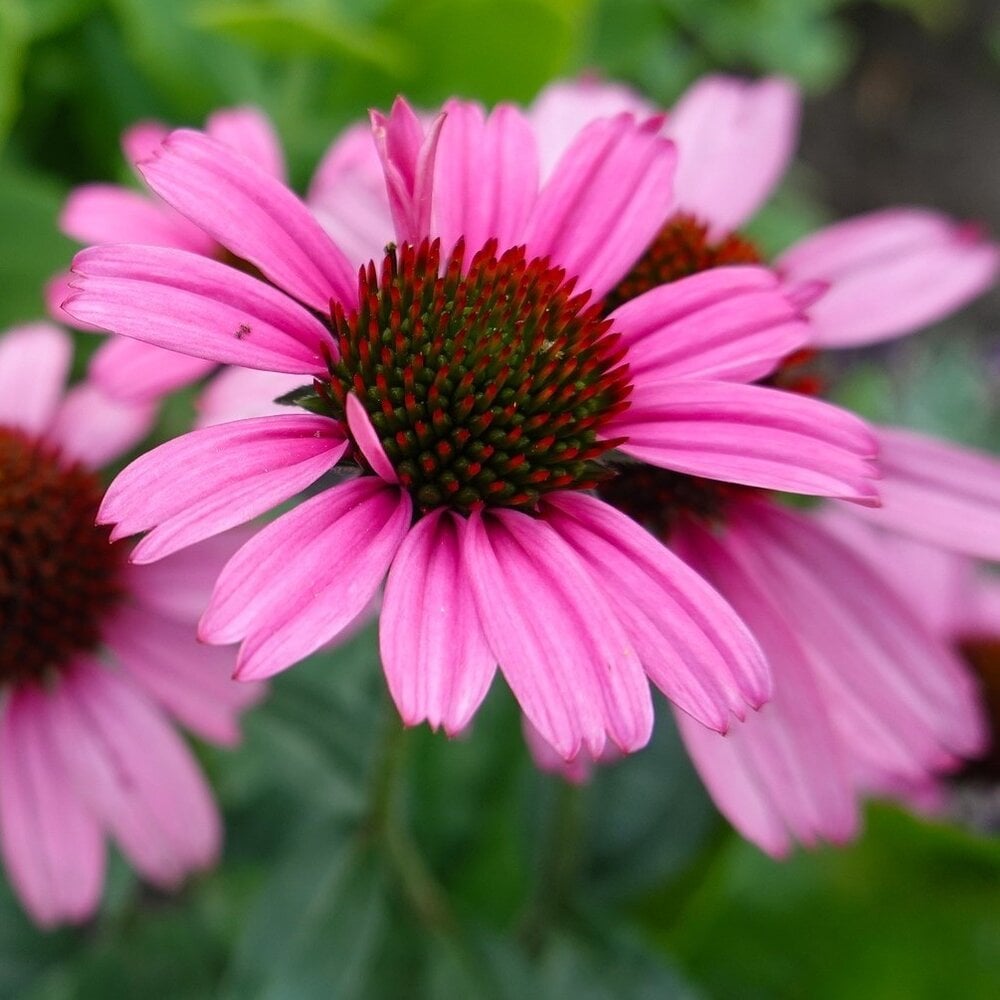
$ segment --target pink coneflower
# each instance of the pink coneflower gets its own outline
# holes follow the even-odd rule
[[[755,267],[717,271],[644,295],[606,317],[598,300],[623,278],[655,234],[669,202],[674,149],[657,131],[625,114],[582,129],[544,186],[538,183],[538,153],[532,130],[517,109],[502,105],[487,118],[477,106],[452,101],[428,127],[400,100],[389,117],[373,116],[398,243],[358,273],[300,201],[253,162],[199,132],[177,131],[141,169],[151,188],[272,283],[182,250],[133,246],[99,247],[79,254],[69,312],[103,328],[220,362],[310,376],[298,399],[307,412],[214,425],[161,447],[133,464],[111,487],[100,516],[115,525],[114,537],[149,530],[132,557],[150,562],[264,511],[311,484],[342,461],[361,475],[323,490],[265,528],[232,559],[220,577],[199,632],[209,642],[242,641],[237,675],[254,679],[281,671],[335,636],[366,608],[386,576],[380,643],[390,688],[407,724],[426,719],[452,733],[465,728],[499,665],[532,724],[563,757],[602,752],[607,738],[626,752],[646,743],[653,718],[646,674],[685,711],[718,731],[768,696],[767,670],[741,624],[716,594],[637,524],[588,493],[615,473],[611,450],[692,473],[759,486],[875,502],[870,432],[856,418],[812,399],[746,383],[759,377],[802,341],[802,321],[771,275]]]
[[[213,799],[193,757],[168,720],[170,715],[213,743],[234,743],[238,713],[258,692],[229,682],[232,654],[194,642],[194,624],[215,573],[233,547],[226,539],[214,540],[150,567],[129,566],[124,545],[108,545],[108,530],[94,525],[103,486],[92,470],[132,447],[149,430],[151,408],[115,402],[89,383],[62,392],[71,354],[70,338],[54,327],[41,324],[12,330],[0,339],[0,658],[0,849],[13,885],[27,910],[43,926],[86,920],[98,908],[103,881],[106,836],[111,835],[141,875],[163,888],[177,885],[187,873],[210,866],[219,851],[220,825]]]
[[[866,791],[922,787],[983,747],[984,731],[975,685],[956,655],[878,560],[866,559],[813,515],[787,509],[763,492],[734,487],[647,466],[632,466],[598,490],[602,497],[669,543],[725,595],[761,642],[774,674],[774,696],[767,707],[722,739],[678,716],[682,735],[717,805],[742,833],[775,855],[786,853],[793,841],[846,840],[856,831],[858,795]],[[849,346],[900,335],[959,306],[988,285],[996,269],[997,250],[968,229],[922,209],[883,212],[831,227],[797,245],[778,260],[777,273],[807,306],[810,346]],[[611,303],[630,301],[647,290],[720,264],[759,261],[755,246],[731,228],[745,220],[766,195],[790,155],[796,111],[795,92],[781,80],[752,85],[713,76],[692,88],[668,119],[665,129],[678,141],[679,167],[673,214],[639,263],[607,297]],[[995,558],[1000,537],[1000,462],[901,430],[879,431],[884,476],[879,489],[886,506],[861,517],[981,556]],[[536,105],[541,122],[559,111],[587,117],[581,96],[602,85],[591,83],[552,91]],[[800,356],[789,356],[767,379],[812,394],[819,387],[800,373]],[[632,101],[618,89],[605,95]]]
[[[212,237],[150,193],[117,184],[93,183],[75,188],[68,197],[58,220],[63,233],[86,245],[127,242],[177,248],[239,265]],[[127,401],[142,402],[157,399],[183,386],[199,381],[215,369],[214,363],[126,338],[112,337],[95,352],[87,375],[108,394]],[[272,124],[263,113],[252,107],[217,110],[205,122],[208,135],[245,155],[278,180],[286,179],[283,153]],[[151,120],[131,126],[122,136],[122,149],[130,167],[151,155],[170,131],[166,125]],[[258,402],[253,415],[265,412],[270,401],[295,387],[286,377],[263,375],[255,385]],[[45,289],[50,315],[71,325],[81,325],[60,308],[69,290],[69,273],[57,275]],[[85,323],[85,329],[97,329]]]

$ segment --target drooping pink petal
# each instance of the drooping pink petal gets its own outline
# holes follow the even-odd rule
[[[459,239],[465,237],[465,263],[493,236],[497,239],[500,252],[523,242],[527,224],[538,193],[538,152],[531,126],[519,110],[508,104],[497,105],[487,118],[479,104],[451,99],[444,107],[445,119],[441,129],[435,162],[433,223],[435,233],[441,237],[443,255],[448,256]]]
[[[655,113],[654,108],[637,93],[623,85],[589,77],[582,77],[577,79],[555,81],[542,89],[526,113],[535,131],[539,149],[541,173],[544,180],[549,177],[555,165],[581,129],[595,119],[612,117],[623,112],[629,112],[639,119],[650,117]]]
[[[373,140],[383,168],[388,201],[398,242],[416,243],[430,234],[435,155],[444,117],[441,113],[433,119],[426,130],[415,112],[402,97],[397,97],[388,116],[373,110],[370,115]]]
[[[456,735],[466,727],[485,696],[496,670],[496,661],[484,637],[470,589],[464,575],[461,558],[461,537],[466,521],[458,515],[443,509],[428,514],[415,524],[400,547],[389,572],[380,619],[380,651],[388,685],[405,724],[412,726],[426,720],[434,728],[443,727],[448,736]]]
[[[286,173],[282,146],[271,121],[262,111],[253,107],[247,106],[219,110],[210,115],[206,121],[205,130],[209,136],[245,156],[278,180],[285,181]]]
[[[223,644],[242,640],[236,675],[244,680],[265,678],[288,667],[329,641],[366,611],[411,523],[412,507],[409,495],[373,476],[363,476],[315,496],[265,527],[230,560],[220,575],[210,603],[199,625],[199,635],[204,641]]]
[[[156,406],[148,403],[129,403],[114,399],[93,383],[83,382],[70,389],[63,398],[46,436],[59,444],[65,455],[92,468],[97,468],[122,455],[143,440],[152,429],[156,416]]]
[[[693,214],[710,223],[709,238],[721,238],[743,224],[764,202],[789,165],[797,138],[800,98],[794,82],[776,76],[756,82],[710,74],[699,79],[679,100],[666,120],[665,133],[677,143],[679,157],[674,187],[676,209]]]
[[[222,263],[178,250],[126,245],[89,248],[74,258],[75,292],[63,305],[70,314],[108,330],[167,349],[221,363],[278,371],[311,374],[326,370],[325,352],[335,350],[330,334],[315,316],[273,287]]]
[[[913,776],[940,768],[945,760],[978,753],[985,737],[973,683],[962,665],[895,589],[891,582],[811,518],[770,503],[745,501],[731,513],[727,548],[765,588],[781,596],[780,611],[812,655],[818,682],[843,745],[850,753],[884,771]]]
[[[260,685],[238,683],[231,679],[237,656],[235,648],[210,646],[197,642],[193,625],[177,622],[144,608],[125,606],[105,626],[105,639],[129,677],[175,719],[206,740],[220,745],[233,746],[240,740],[239,717],[242,711],[264,694]]]
[[[647,743],[653,720],[649,688],[638,657],[624,630],[594,578],[593,572],[549,524],[514,510],[471,514],[462,535],[464,572],[472,589],[483,629],[496,660],[528,719],[565,760],[573,759],[583,748],[596,757],[603,751],[607,735],[626,753]]]
[[[47,323],[36,323],[15,327],[0,335],[0,425],[19,428],[33,434],[41,433],[53,418],[62,395],[72,357],[72,342],[65,332]]]
[[[369,126],[357,125],[345,130],[326,152],[311,182],[306,202],[325,230],[351,261],[360,265],[370,260],[380,261],[386,245],[395,237],[381,162]]]
[[[121,146],[124,157],[133,166],[150,157],[157,149],[170,132],[170,128],[161,122],[154,120],[147,120],[139,122],[125,130],[121,137]]]
[[[883,504],[872,523],[957,552],[984,559],[1000,560],[1000,460],[988,454],[901,428],[882,427],[877,430],[883,476],[880,487]]]
[[[249,525],[235,528],[203,540],[153,563],[141,565],[130,564],[126,569],[128,591],[132,600],[158,614],[189,626],[194,626],[207,606],[217,578],[223,566],[255,533],[254,527]]]
[[[830,287],[809,309],[814,344],[824,347],[854,347],[903,335],[943,318],[989,288],[1000,270],[1000,248],[984,239],[975,226],[959,224],[939,213],[917,208],[899,208],[870,213],[829,226],[795,244],[779,258],[777,265],[791,286],[820,279]]]
[[[543,772],[556,775],[575,785],[583,785],[591,778],[596,762],[593,757],[583,749],[571,761],[564,760],[542,736],[526,716],[522,715],[522,730],[526,744],[536,767]],[[610,761],[616,759],[617,754],[611,746],[606,747],[601,759]]]
[[[374,472],[385,482],[394,484],[398,482],[398,477],[394,468],[386,453],[366,411],[354,393],[349,393],[346,403],[346,417],[351,434],[359,450]]]
[[[677,705],[705,726],[724,733],[728,727],[731,713],[744,718],[746,704],[756,709],[770,697],[770,672],[755,640],[722,598],[708,584],[641,526],[602,501],[575,493],[552,493],[542,506],[543,517],[597,573],[604,587],[605,599],[621,621],[650,679]]]
[[[136,869],[159,886],[172,889],[190,872],[207,868],[216,861],[221,841],[221,823],[208,786],[188,748],[155,707],[125,678],[91,662],[80,661],[52,695],[52,727],[57,748],[77,792],[112,834]]]
[[[676,154],[673,144],[659,136],[656,118],[639,125],[628,113],[609,119],[596,120],[582,130],[567,150],[539,194],[528,228],[526,241],[530,256],[550,256],[553,264],[565,268],[569,276],[578,278],[578,291],[590,290],[597,299],[619,282],[640,257],[665,220],[670,202]]]
[[[216,362],[197,357],[193,357],[124,336],[115,335],[108,338],[95,352],[88,367],[88,376],[108,394],[125,402],[138,403],[158,400],[172,392],[202,379],[216,368]],[[81,321],[71,320],[79,325]]]
[[[812,845],[820,839],[843,843],[857,832],[859,818],[849,762],[834,731],[829,712],[814,676],[817,670],[808,649],[802,645],[779,611],[783,595],[769,592],[753,574],[726,550],[726,533],[716,534],[687,522],[675,542],[684,558],[712,582],[747,624],[763,648],[774,675],[773,697],[759,712],[736,724],[722,741],[703,728],[682,722],[681,733],[717,804],[739,830],[766,850],[785,847],[772,833],[774,827],[786,827],[798,841]],[[740,781],[748,782],[759,795],[745,815],[742,811],[748,792],[733,786]],[[772,819],[760,827],[760,810],[772,812]],[[736,769],[730,769],[734,757],[740,761]]]
[[[237,256],[252,263],[272,282],[311,307],[325,313],[332,298],[348,306],[357,301],[356,271],[340,249],[335,246],[303,203],[265,168],[207,135],[187,129],[172,132],[155,156],[139,166],[143,176],[157,194]]]
[[[10,881],[33,919],[46,929],[63,922],[82,922],[91,916],[99,905],[105,870],[105,849],[100,828],[68,780],[61,761],[54,755],[45,694],[33,685],[13,688],[0,709],[0,849]]]
[[[209,382],[196,401],[197,416],[195,427],[203,427],[258,416],[272,415],[290,412],[288,405],[277,403],[277,399],[298,388],[309,385],[308,378],[298,375],[233,367],[222,370]]]
[[[805,320],[781,288],[775,273],[765,268],[745,266],[719,267],[658,287],[625,303],[612,313],[613,328],[621,334],[629,349],[628,362],[632,379],[651,381],[673,378],[704,378],[749,382],[768,376],[786,356],[807,343],[809,332]]]
[[[877,503],[878,493],[873,482],[876,472],[872,461],[877,451],[874,436],[865,423],[846,411],[812,398],[761,386],[693,379],[673,382],[637,383],[633,389],[630,408],[604,428],[608,436],[628,435],[628,440],[620,450],[655,465],[702,477],[789,492],[838,497],[864,503]]]
[[[59,218],[59,227],[66,235],[84,244],[130,243],[176,248],[203,255],[210,255],[216,249],[214,240],[190,221],[142,192],[111,184],[90,184],[75,188],[67,198]]]
[[[174,439],[141,456],[116,477],[109,488],[99,513],[100,523],[114,523],[113,539],[153,529],[133,550],[132,561],[144,564],[254,518],[308,486],[337,463],[348,447],[339,423],[313,414],[291,414],[249,419],[198,430]]]
[[[48,315],[52,319],[62,324],[91,332],[104,332],[101,328],[79,320],[69,315],[62,307],[63,302],[71,295],[74,290],[71,286],[73,276],[71,272],[65,271],[57,274],[47,281],[44,287],[43,294]]]

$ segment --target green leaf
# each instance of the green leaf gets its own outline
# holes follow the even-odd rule
[[[947,996],[972,1000],[994,998],[1000,977],[1000,910],[997,906],[997,887],[1000,882],[1000,844],[945,826],[933,825],[886,806],[870,810],[868,830],[852,848],[801,853],[784,862],[773,861],[736,837],[722,854],[679,920],[664,928],[658,916],[670,893],[651,897],[642,909],[644,924],[714,996],[771,997],[836,1000],[848,997],[870,1000],[934,1000]]]
[[[412,54],[404,44],[390,34],[344,18],[331,4],[317,10],[315,4],[298,4],[291,8],[274,3],[260,2],[239,4],[213,3],[198,7],[194,15],[194,23],[210,32],[250,44],[264,53],[294,57],[315,56],[356,59],[391,72],[406,72],[412,65]]]

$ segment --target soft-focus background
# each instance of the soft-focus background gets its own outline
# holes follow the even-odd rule
[[[535,773],[523,748],[517,712],[499,684],[468,738],[450,743],[425,731],[402,732],[387,701],[371,634],[362,634],[337,654],[319,656],[275,681],[271,699],[247,719],[245,743],[236,753],[202,751],[225,808],[228,830],[225,863],[172,898],[149,891],[116,860],[99,919],[84,928],[42,936],[22,916],[0,874],[0,998],[322,997],[655,998],[667,997],[990,998],[1000,995],[1000,844],[982,829],[1000,810],[988,787],[965,788],[956,820],[931,824],[884,805],[870,808],[865,837],[851,849],[801,853],[779,864],[740,841],[716,815],[663,716],[652,747],[577,790]],[[587,70],[627,79],[666,105],[705,70],[790,74],[809,93],[799,162],[753,231],[767,249],[779,249],[816,222],[897,202],[927,203],[1000,232],[1000,9],[986,0],[896,0],[859,4],[812,0],[0,0],[0,327],[40,315],[42,281],[67,263],[74,247],[54,230],[60,200],[73,183],[126,178],[117,135],[138,117],[198,125],[214,107],[253,102],[273,115],[300,189],[336,129],[401,91],[425,105],[451,94],[527,101],[551,77]],[[853,356],[840,396],[873,417],[906,422],[989,448],[1000,440],[1000,298],[994,293],[935,331],[875,354]],[[191,399],[171,403],[161,433],[183,429]],[[81,365],[97,338],[80,335]]]

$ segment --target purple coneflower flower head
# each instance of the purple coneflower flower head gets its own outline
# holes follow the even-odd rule
[[[231,651],[198,645],[193,626],[208,595],[206,588],[234,545],[226,538],[216,539],[150,567],[130,566],[123,544],[109,545],[107,529],[94,525],[103,487],[93,470],[131,448],[150,428],[152,409],[113,400],[90,383],[63,391],[71,353],[70,338],[54,327],[41,324],[11,330],[0,339],[0,619],[0,850],[14,888],[31,916],[42,926],[86,920],[98,907],[104,875],[106,837],[112,837],[141,875],[163,888],[174,887],[189,873],[212,865],[220,846],[220,822],[212,796],[194,758],[172,726],[171,717],[214,743],[236,742],[238,715],[260,692],[230,682]]]
[[[766,653],[775,680],[771,703],[722,739],[678,715],[681,733],[717,805],[743,834],[776,856],[787,852],[793,842],[845,841],[858,827],[858,798],[866,792],[924,788],[984,747],[985,734],[978,690],[943,632],[934,628],[908,590],[901,590],[884,558],[871,558],[814,514],[784,508],[766,493],[646,465],[632,465],[597,489],[601,497],[671,545],[717,587],[746,621]],[[721,264],[744,265],[761,259],[755,246],[735,231],[765,197],[790,156],[797,109],[795,92],[782,80],[751,84],[714,77],[694,86],[668,118],[665,129],[678,143],[679,164],[673,213],[641,259],[607,297],[622,310],[650,289],[685,283]],[[854,345],[901,335],[958,307],[988,286],[996,272],[997,248],[972,231],[926,210],[901,208],[830,227],[788,251],[775,267],[809,317],[809,348]],[[906,431],[879,429],[882,507],[843,506],[844,513],[982,558],[996,558],[1000,526],[1000,464],[993,458]],[[790,354],[764,376],[768,383],[811,396],[822,388],[807,370],[811,351]],[[561,85],[541,98],[535,109],[542,123],[561,111],[587,119],[585,95],[601,84]],[[616,88],[605,95],[630,104],[636,99]]]
[[[273,507],[340,465],[359,474],[311,497],[258,533],[223,570],[199,631],[209,643],[241,642],[237,676],[259,679],[284,669],[336,636],[364,611],[385,579],[380,642],[388,683],[407,724],[427,720],[451,733],[466,727],[499,665],[530,721],[563,758],[602,753],[608,740],[625,752],[645,744],[653,720],[647,676],[697,721],[720,731],[769,696],[768,674],[755,643],[720,597],[644,529],[591,492],[617,472],[611,453],[717,479],[874,503],[874,441],[861,420],[816,400],[750,383],[803,343],[804,322],[774,276],[757,267],[722,270],[643,295],[609,314],[600,303],[641,257],[670,204],[675,151],[654,122],[623,114],[582,129],[543,185],[533,129],[517,109],[451,102],[428,123],[398,100],[389,116],[372,116],[397,242],[359,270],[296,197],[252,161],[204,134],[176,131],[140,170],[154,191],[268,281],[183,250],[134,246],[97,247],[78,254],[70,313],[97,326],[213,361],[310,377],[296,399],[304,411],[209,426],[144,455],[115,481],[100,512],[117,537],[148,530],[132,558],[151,562]]]

